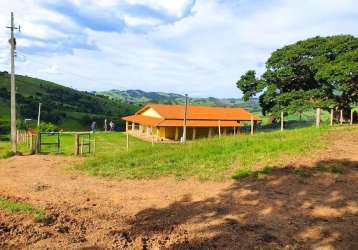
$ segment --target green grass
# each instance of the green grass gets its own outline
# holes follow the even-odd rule
[[[6,141],[0,141],[0,159],[5,158],[7,158],[9,156],[10,148],[10,143]]]
[[[184,145],[176,144],[157,144],[153,147],[148,143],[131,138],[130,152],[125,151],[125,136],[121,134],[113,135],[109,134],[98,136],[98,150],[97,157],[89,159],[79,168],[93,175],[110,176],[124,178],[146,178],[164,176],[175,176],[180,178],[193,176],[205,180],[209,179],[218,180],[233,177],[237,178],[249,175],[254,168],[256,164],[273,165],[285,164],[288,159],[294,156],[301,155],[323,146],[320,137],[330,129],[326,128],[318,129],[311,127],[280,132],[259,133],[252,136],[245,135],[199,140]],[[268,170],[258,175],[265,175]]]
[[[263,178],[272,171],[272,167],[267,167],[258,171],[258,166],[285,166],[293,157],[309,153],[325,146],[326,141],[322,140],[322,136],[332,131],[336,133],[350,132],[353,128],[345,126],[342,127],[323,127],[319,129],[312,127],[270,132],[261,132],[252,136],[244,134],[219,138],[205,139],[190,142],[184,145],[180,144],[154,144],[130,137],[130,151],[126,152],[126,137],[124,133],[115,132],[111,133],[96,132],[96,156],[90,156],[77,168],[90,174],[95,175],[128,179],[153,178],[163,176],[173,176],[179,179],[193,177],[203,180],[219,180],[244,177],[255,173],[259,179]],[[74,135],[62,134],[61,139],[61,153],[65,155],[73,155],[74,149]],[[10,144],[0,143],[0,156]],[[54,147],[43,147],[44,151],[55,153]],[[45,141],[55,141],[56,136],[46,136]],[[296,172],[300,175],[304,173]]]
[[[14,201],[0,197],[0,209],[11,213],[22,213],[31,214],[35,216],[35,220],[39,222],[41,222],[45,220],[45,212],[42,210],[34,207],[30,204],[25,202],[22,202]]]
[[[0,141],[0,159],[4,159],[9,158],[15,155],[11,150],[11,146],[9,141]],[[18,144],[17,148],[19,153],[20,154],[29,152],[28,151],[28,149],[26,145],[22,144]]]

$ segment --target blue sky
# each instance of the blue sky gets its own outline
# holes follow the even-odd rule
[[[54,81],[81,90],[137,89],[181,93],[188,93],[192,96],[241,97],[240,91],[234,85],[241,74],[250,69],[264,71],[264,64],[271,52],[280,47],[309,37],[342,34],[358,35],[358,9],[356,0],[232,0],[46,0],[0,0],[0,27],[8,26],[10,12],[14,11],[16,23],[22,25],[22,32],[17,34],[17,73]],[[9,70],[9,47],[8,43],[9,31],[1,27],[0,32],[0,70]]]

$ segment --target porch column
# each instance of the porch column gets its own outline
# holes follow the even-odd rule
[[[175,141],[177,141],[179,136],[179,128],[177,127],[175,127]]]
[[[192,140],[195,140],[196,134],[196,129],[194,126],[193,129]]]
[[[224,134],[226,137],[227,133],[227,127],[224,127],[223,135]]]
[[[132,129],[132,134],[134,134],[135,124],[136,123],[132,122],[132,126],[131,131]]]
[[[233,127],[233,134],[235,137],[236,133],[236,127]]]
[[[128,122],[127,120],[126,123],[126,130],[125,130],[127,134],[128,130],[128,125],[129,127]]]
[[[160,141],[160,133],[159,129],[161,128],[157,127],[156,126],[157,130],[157,134],[156,132],[157,140],[158,141]]]
[[[219,139],[221,136],[221,122],[219,119],[218,124],[218,129]]]
[[[212,135],[212,129],[210,126],[208,129],[208,137],[209,139]]]

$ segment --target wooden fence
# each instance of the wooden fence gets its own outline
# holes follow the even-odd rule
[[[39,133],[32,129],[26,130],[17,130],[16,137],[18,145],[25,145],[29,150],[31,154],[40,153],[46,153],[43,146],[50,147],[54,147],[57,154],[62,152],[61,147],[61,138],[63,134],[69,134],[74,135],[75,140],[74,143],[74,155],[78,156],[79,155],[91,154],[95,155],[96,149],[96,139],[92,132],[41,132]],[[47,138],[55,138],[55,141],[46,141]]]

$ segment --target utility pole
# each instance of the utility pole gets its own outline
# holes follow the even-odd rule
[[[17,148],[16,127],[16,93],[15,74],[15,59],[16,41],[14,35],[14,30],[19,30],[20,32],[20,26],[15,28],[14,23],[14,16],[12,11],[11,14],[11,25],[12,26],[8,27],[11,31],[11,37],[9,41],[9,42],[11,46],[11,148],[12,152],[16,153],[17,152]]]
[[[187,142],[186,141],[186,137],[187,121],[187,114],[188,98],[188,94],[185,94],[185,102],[184,115],[184,119],[183,134],[183,143]]]
[[[39,103],[38,112],[38,117],[37,126],[39,129],[40,125],[41,111],[41,109],[42,103]]]

